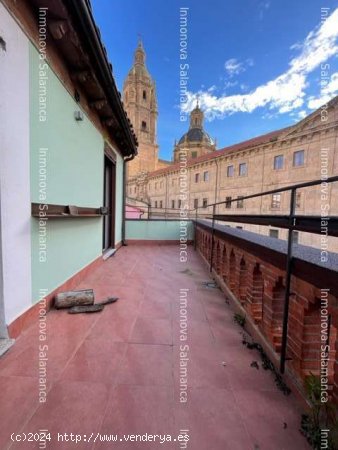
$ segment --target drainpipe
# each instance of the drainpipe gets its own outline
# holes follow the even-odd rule
[[[5,314],[4,293],[3,288],[4,284],[3,273],[3,261],[2,244],[2,240],[1,219],[2,221],[1,214],[1,200],[0,203],[0,338],[5,339],[9,337],[5,318]],[[0,191],[0,197],[1,195],[1,189]]]
[[[126,163],[134,159],[135,157],[135,153],[124,158],[123,163],[123,189],[122,210],[122,244],[123,246],[127,246],[127,244],[125,238],[125,226],[126,216],[125,212],[126,208]]]

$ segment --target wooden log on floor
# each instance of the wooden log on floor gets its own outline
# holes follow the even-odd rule
[[[91,289],[87,289],[85,290],[73,291],[61,292],[56,295],[54,305],[56,309],[70,308],[74,306],[89,305],[94,304],[94,291]]]

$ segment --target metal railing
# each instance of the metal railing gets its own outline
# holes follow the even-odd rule
[[[281,373],[285,372],[286,353],[287,347],[288,324],[291,280],[293,265],[293,231],[299,231],[317,234],[322,234],[322,215],[296,215],[296,200],[297,190],[320,185],[324,183],[330,184],[338,181],[338,176],[334,176],[323,180],[316,180],[309,182],[301,183],[246,196],[240,197],[241,201],[277,194],[284,192],[290,192],[289,214],[285,215],[250,215],[216,214],[216,206],[237,202],[238,198],[206,205],[212,208],[211,222],[212,236],[212,244],[210,260],[210,271],[212,272],[213,267],[215,232],[215,221],[274,226],[277,228],[283,228],[288,229],[286,266],[284,310],[283,317],[282,342],[281,348],[280,369]],[[326,232],[328,236],[338,236],[338,216],[328,216],[326,219],[327,225]],[[195,214],[196,224],[198,219],[198,208],[196,208]]]
[[[322,234],[322,227],[321,225],[322,215],[302,215],[296,214],[296,199],[297,191],[301,189],[322,185],[322,183],[330,184],[338,181],[338,176],[334,176],[323,180],[317,180],[291,185],[254,194],[248,195],[210,204],[205,204],[192,209],[187,209],[187,214],[189,219],[195,220],[195,237],[198,219],[205,218],[211,220],[212,246],[210,260],[210,273],[213,269],[215,235],[215,222],[235,222],[239,223],[269,226],[273,226],[277,228],[283,228],[288,230],[287,245],[285,288],[285,295],[283,319],[282,342],[280,364],[280,370],[283,374],[285,369],[287,342],[291,279],[293,266],[293,235],[294,231],[300,231],[309,233]],[[217,207],[221,205],[228,205],[239,201],[243,203],[248,200],[265,196],[283,193],[284,192],[290,192],[289,213],[284,215],[260,214],[216,214]],[[164,218],[165,220],[179,218],[181,209],[182,208],[154,207],[149,204],[147,207],[148,218]],[[327,222],[327,236],[338,236],[338,216],[329,216]],[[212,213],[206,212],[199,213],[199,211],[208,209],[212,207]],[[196,238],[194,244],[196,250]]]

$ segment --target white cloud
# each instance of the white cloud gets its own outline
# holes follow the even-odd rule
[[[336,73],[332,74],[328,82],[322,81],[322,86],[321,95],[317,98],[313,96],[309,97],[307,105],[309,109],[316,109],[327,103],[330,99],[338,94],[338,72],[334,72]]]
[[[224,85],[224,89],[226,89],[234,87],[238,85],[238,81],[225,81]]]
[[[306,117],[308,114],[306,110],[302,110],[297,113],[297,117],[298,119],[302,119]]]
[[[250,88],[249,87],[247,84],[243,83],[240,84],[240,88],[242,91],[246,91]]]
[[[211,120],[216,117],[222,117],[226,114],[232,114],[236,112],[251,112],[260,107],[265,107],[271,110],[276,110],[280,113],[287,113],[303,106],[306,95],[305,91],[308,86],[308,75],[338,52],[337,40],[338,34],[338,7],[325,22],[310,32],[299,48],[299,54],[290,61],[288,70],[284,73],[247,93],[243,94],[215,96],[212,92],[202,91],[198,92],[200,104],[204,108],[207,118]],[[234,74],[241,72],[242,63],[233,58],[226,62],[226,69]],[[182,111],[189,112],[192,108],[196,101],[196,94],[189,92],[187,97],[188,101],[182,106]],[[332,78],[330,86],[324,95],[333,96],[334,88],[338,82],[336,75]],[[315,99],[308,105],[309,108],[314,107]]]
[[[248,59],[242,62],[239,61],[235,58],[231,58],[224,62],[224,67],[229,77],[233,77],[234,75],[238,75],[246,70],[248,66],[253,66],[254,63],[252,58],[248,58]]]
[[[264,1],[266,2],[261,2],[259,5],[259,18],[261,21],[264,17],[265,12],[269,9],[271,4],[270,1]]]
[[[217,86],[215,85],[213,85],[206,90],[209,92],[214,92],[217,88]]]
[[[303,43],[301,42],[297,42],[295,43],[290,46],[290,50],[301,50],[302,48]]]

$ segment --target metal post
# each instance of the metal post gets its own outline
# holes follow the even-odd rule
[[[197,212],[198,208],[196,208],[195,217],[194,235],[194,250],[196,250],[197,246],[197,218],[198,217]]]
[[[212,242],[211,249],[210,266],[210,272],[212,272],[213,264],[214,243],[215,223],[215,216],[216,206],[214,203],[213,207],[212,220]]]
[[[287,345],[288,325],[289,304],[290,298],[290,292],[291,280],[293,264],[293,257],[292,253],[293,245],[293,233],[294,221],[296,192],[296,188],[291,189],[290,208],[289,219],[288,242],[287,258],[286,267],[286,283],[285,290],[284,309],[283,320],[282,343],[281,349],[280,368],[280,372],[283,374],[285,371],[285,366]]]

